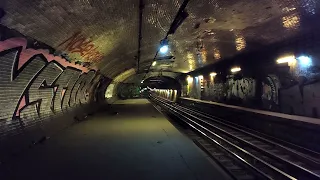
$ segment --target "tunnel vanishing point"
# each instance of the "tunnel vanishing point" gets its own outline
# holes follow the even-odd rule
[[[216,0],[63,0],[2,0],[0,7],[0,179],[208,179],[320,179],[320,147],[319,143],[320,127],[320,42],[320,0],[234,0],[230,1]]]

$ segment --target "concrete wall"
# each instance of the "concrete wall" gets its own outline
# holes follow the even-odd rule
[[[94,70],[91,70],[81,65],[72,63],[60,56],[55,56],[52,48],[29,37],[26,37],[15,31],[2,26],[1,25],[0,30],[0,110],[0,162],[4,155],[3,151],[12,151],[11,147],[18,149],[19,143],[32,145],[38,140],[63,128],[75,121],[74,116],[83,116],[88,104],[102,98],[98,94],[99,88],[106,78]]]

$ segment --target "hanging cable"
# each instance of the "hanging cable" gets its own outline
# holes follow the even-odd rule
[[[185,9],[190,0],[184,0],[184,1],[180,7],[174,19],[174,20],[171,24],[169,29],[165,37],[161,42],[166,41],[167,43],[167,39],[170,34],[174,34],[178,28],[182,23],[188,16],[189,15]],[[149,73],[150,69],[152,66],[152,64],[151,64],[148,69],[143,78],[145,78],[148,73]],[[159,49],[158,49],[153,59],[153,61],[155,61],[158,55],[159,51]]]
[[[143,18],[142,20],[143,16],[144,4],[143,0],[139,0],[139,25],[138,40],[138,46],[137,61],[137,73],[139,73],[140,66],[141,50],[142,33],[142,28]]]

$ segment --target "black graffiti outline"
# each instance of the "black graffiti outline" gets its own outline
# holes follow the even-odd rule
[[[44,63],[42,67],[29,79],[21,94],[19,94],[19,98],[16,104],[13,113],[12,111],[11,119],[20,119],[20,114],[17,116],[17,112],[21,113],[24,109],[31,105],[36,105],[36,112],[39,117],[40,108],[42,99],[40,99],[30,102],[30,96],[29,92],[30,88],[33,84],[36,79],[46,68],[50,63],[53,63],[61,68],[61,73],[56,77],[51,86],[48,86],[44,80],[39,87],[39,89],[52,88],[53,93],[50,104],[54,104],[54,99],[55,99],[59,89],[59,85],[56,82],[67,68],[71,68],[72,70],[79,71],[83,72],[76,68],[70,66],[64,67],[58,62],[54,60],[50,61],[40,52],[36,54],[31,57],[19,68],[18,66],[21,58],[21,54],[24,48],[23,46],[11,48],[0,52],[0,58],[10,53],[15,53],[12,67],[10,77],[10,82],[14,82],[21,72],[32,62],[36,59],[40,60]],[[97,71],[93,70],[89,71],[96,73],[90,81],[90,84],[97,76]],[[74,87],[79,79],[80,75],[81,76],[89,73],[84,73],[79,75],[76,81],[73,86]],[[23,107],[19,108],[22,102],[23,98],[25,98],[25,103]],[[61,108],[65,97],[65,93],[61,100]],[[50,107],[50,108],[54,114],[56,112]],[[61,90],[63,89],[68,90],[64,86]],[[58,88],[55,92],[54,88]],[[87,85],[85,84],[83,88]]]
[[[46,59],[44,59],[46,63],[45,65],[40,71],[34,81],[35,81],[40,74],[48,67],[51,63],[57,66],[62,70],[59,74],[55,79],[52,84],[53,85],[48,85],[46,79],[44,79],[38,88],[38,90],[52,88],[53,95],[51,96],[54,97],[56,93],[54,89],[56,87],[58,87],[59,86],[55,84],[56,79],[61,75],[66,68],[63,66],[58,62],[54,60],[48,62],[46,58],[44,57]],[[40,108],[42,104],[42,99],[40,99],[30,102],[30,96],[29,92],[30,88],[33,84],[33,82],[32,82],[29,87],[26,94],[25,95],[26,99],[26,103],[24,107],[20,109],[20,114],[23,110],[23,108],[25,108],[35,103],[37,108],[36,107],[38,116],[40,116]],[[52,100],[55,100],[51,98],[50,104],[51,102],[52,104]]]
[[[67,66],[69,67],[63,67],[63,71],[59,74],[53,82],[53,84],[55,84],[57,88],[57,89],[54,93],[51,100],[52,105],[51,103],[52,112],[55,113],[57,113],[54,110],[54,102],[59,90],[60,86],[59,84],[56,84],[59,79],[64,72],[64,71],[68,69],[68,68],[74,71],[76,71],[80,72],[82,71],[78,69],[73,67]],[[60,103],[61,101],[60,107],[62,110],[63,106],[63,102],[65,97],[65,93],[64,93],[62,97],[61,98]],[[69,89],[67,88],[69,87],[62,87],[60,91],[65,90],[65,92]],[[79,75],[77,79],[77,81],[80,76],[81,75]],[[72,89],[71,87],[70,91]],[[68,105],[70,104],[68,103],[67,103]],[[71,94],[70,95],[71,97]],[[70,101],[70,98],[69,99]]]
[[[18,69],[18,65],[20,60],[20,56],[23,49],[22,45],[21,47],[17,47],[5,50],[5,51],[0,52],[0,57],[2,57],[6,55],[7,54],[14,52],[16,53],[13,64],[11,72],[11,82],[15,81],[15,80],[22,71],[34,60],[38,57],[46,63],[44,55],[40,54],[37,54],[33,56],[27,61],[19,68]],[[43,70],[43,66],[37,73],[32,76],[27,85],[27,86],[24,87],[24,89],[21,94],[18,101],[11,118],[14,119],[19,118],[16,114],[19,108],[19,106],[22,100],[22,98],[26,96],[26,91],[30,88],[32,84],[38,76]],[[26,102],[25,102],[27,105],[28,98],[25,98]]]

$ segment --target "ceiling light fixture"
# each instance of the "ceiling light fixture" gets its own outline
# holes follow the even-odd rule
[[[239,67],[235,67],[231,69],[232,74],[233,73],[241,71],[241,68]]]
[[[168,41],[168,39],[164,38],[166,39],[161,40],[160,45],[160,51],[159,49],[160,53],[164,54],[168,52],[169,48]]]
[[[312,59],[308,56],[304,56],[303,54],[301,57],[300,55],[297,59],[301,65],[301,66],[306,67],[308,67],[312,65]]]
[[[217,75],[217,73],[213,72],[209,74],[211,75],[209,76],[213,77]]]
[[[168,45],[165,45],[160,48],[160,52],[163,54],[167,53],[169,48]]]
[[[190,83],[194,82],[193,81],[193,78],[190,76],[187,77],[187,82]]]
[[[277,60],[276,62],[279,64],[286,63],[290,63],[296,61],[296,59],[294,55],[287,55],[289,56],[285,56],[278,59]]]

